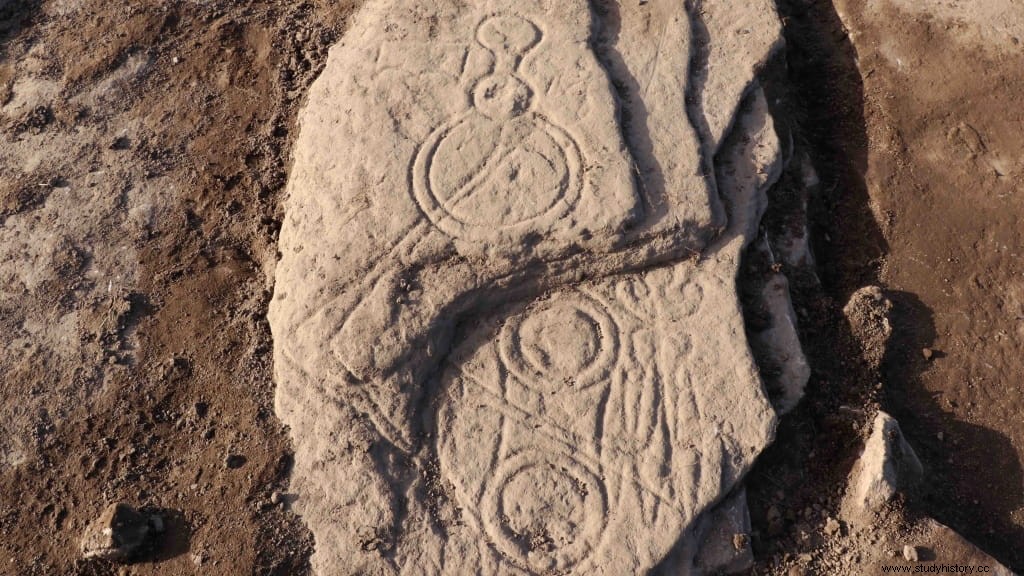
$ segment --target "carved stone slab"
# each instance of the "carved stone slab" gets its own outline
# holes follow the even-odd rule
[[[453,355],[441,382],[447,396],[439,413],[437,439],[441,478],[448,484],[463,523],[448,541],[445,557],[459,562],[451,573],[471,573],[474,566],[510,564],[532,573],[629,574],[647,571],[666,555],[698,516],[732,485],[770,438],[775,417],[760,390],[755,368],[746,351],[733,280],[727,266],[716,263],[698,267],[679,265],[580,286],[531,303],[510,317],[480,328],[488,342],[471,337]]]
[[[697,519],[737,483],[773,434],[774,419],[746,344],[734,283],[739,257],[763,208],[763,189],[777,172],[778,144],[763,95],[756,89],[728,138],[712,137],[703,116],[708,109],[735,112],[774,43],[739,44],[734,65],[743,79],[721,97],[692,91],[696,29],[707,28],[700,11],[666,0],[638,3],[584,2],[473,2],[368,0],[331,56],[301,116],[270,316],[275,339],[276,409],[292,432],[296,453],[292,490],[317,543],[313,566],[320,574],[622,574],[653,569],[688,537]],[[777,36],[777,21],[756,37]]]

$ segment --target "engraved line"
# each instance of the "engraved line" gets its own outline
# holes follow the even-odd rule
[[[579,450],[580,444],[575,441],[580,436],[565,429],[544,417],[538,417],[515,406],[500,398],[496,398],[490,390],[477,382],[476,378],[463,373],[493,400],[490,407],[499,411],[505,416],[548,438],[567,448],[570,454],[597,470],[604,472],[612,471],[622,479],[649,493],[655,497],[663,500],[671,507],[675,507],[670,497],[662,494],[656,489],[646,485],[636,478],[630,478],[620,471],[611,470],[600,462]],[[572,437],[574,442],[570,443],[546,432],[541,428],[534,428],[527,422],[531,418],[548,424]],[[618,447],[609,445],[603,447],[616,453],[625,459],[635,459],[636,454],[630,454]],[[676,509],[685,513],[681,508]]]
[[[459,203],[472,196],[474,189],[478,185],[489,178],[493,170],[515,152],[515,148],[508,148],[503,145],[499,145],[496,150],[484,165],[466,184],[450,197],[442,204],[454,218],[453,211],[457,208]]]
[[[347,396],[341,401],[347,402],[356,410],[366,415],[374,431],[381,438],[388,441],[397,448],[407,453],[411,452],[411,446],[402,439],[399,431],[393,427],[385,416],[382,423],[378,418],[383,416],[384,412],[366,391],[352,387],[348,391],[355,393]],[[294,359],[288,350],[282,350],[286,364],[303,378],[318,384],[318,380],[307,372],[299,362]],[[323,393],[325,403],[338,401],[329,394]]]

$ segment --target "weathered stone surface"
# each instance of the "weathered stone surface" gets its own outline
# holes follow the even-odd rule
[[[449,573],[499,573],[514,566],[532,573],[571,571],[582,574],[643,573],[658,564],[700,516],[734,485],[771,437],[774,420],[743,337],[735,284],[744,219],[737,217],[735,228],[699,263],[685,263],[581,284],[527,304],[517,304],[477,324],[450,357],[440,382],[436,434],[439,475],[455,509],[441,556],[448,561],[442,568]],[[763,174],[771,174],[777,146],[760,92],[740,126],[748,144],[729,150],[735,158],[723,159],[723,179],[736,194],[736,208],[756,192]]]
[[[779,146],[762,91],[754,90],[729,136],[715,146],[694,128],[688,104],[694,22],[682,3],[659,0],[591,12],[588,2],[368,3],[333,52],[301,118],[270,320],[274,331],[278,414],[291,427],[297,453],[292,492],[318,543],[313,565],[319,573],[486,574],[565,572],[588,574],[638,573],[653,568],[686,538],[701,515],[735,486],[773,434],[775,420],[747,347],[734,284],[740,253],[757,227],[764,189],[778,174]],[[735,52],[744,87],[714,101],[732,113],[772,43]]]
[[[148,517],[142,514],[129,505],[122,503],[110,504],[93,523],[88,526],[82,537],[81,550],[84,558],[99,558],[110,561],[124,561],[133,557],[146,542],[153,530]]]
[[[454,353],[455,367],[441,379],[447,396],[438,417],[438,448],[441,476],[449,482],[464,525],[451,528],[444,557],[461,562],[452,572],[463,573],[479,565],[507,561],[535,572],[575,569],[582,574],[638,573],[658,563],[698,514],[718,498],[723,485],[732,485],[769,439],[773,418],[759,388],[752,366],[733,330],[740,327],[738,309],[722,318],[734,298],[728,277],[701,277],[709,271],[681,266],[645,272],[642,276],[588,285],[535,302],[506,320],[483,326],[486,344],[473,337],[465,342],[471,354]]]
[[[696,564],[701,573],[709,575],[734,574],[746,571],[753,565],[754,559],[751,543],[751,523],[745,490],[740,490],[717,506],[709,515],[706,521],[707,529],[702,541]]]
[[[706,1],[698,2],[693,27],[701,50],[696,54],[695,95],[704,116],[710,144],[717,153],[736,116],[736,107],[751,86],[751,78],[784,43],[779,20],[773,2]]]
[[[844,515],[850,522],[865,523],[889,501],[899,489],[909,486],[920,480],[923,473],[922,465],[913,450],[904,437],[897,421],[885,412],[879,412],[874,421],[871,434],[865,444],[864,452],[852,471],[844,508]]]
[[[664,114],[674,148],[666,159],[681,158],[681,166],[662,170],[686,181],[673,189],[673,199],[642,198],[634,182],[631,157],[621,138],[610,81],[588,44],[593,19],[587,3],[489,5],[407,4],[381,1],[365,6],[342,45],[333,50],[326,70],[310,92],[310,101],[333,104],[308,107],[303,116],[290,187],[289,214],[281,233],[282,258],[276,275],[290,287],[277,293],[276,319],[295,333],[294,343],[335,333],[329,348],[318,347],[357,381],[388,376],[429,359],[431,340],[441,339],[453,316],[512,293],[527,294],[580,275],[614,272],[702,248],[716,229],[708,186],[697,173],[697,140],[682,114]],[[685,72],[669,67],[670,75],[653,77],[639,87],[650,92],[652,103],[685,79]],[[678,50],[687,54],[688,23],[684,18],[666,32],[679,38]],[[626,52],[650,42],[643,36],[634,42],[617,42]],[[299,343],[291,352],[298,360],[323,360],[302,357],[307,347]],[[657,213],[645,212],[645,205],[659,205]]]
[[[752,345],[756,346],[763,358],[770,359],[772,375],[765,377],[773,394],[773,404],[780,413],[786,413],[794,409],[802,398],[811,373],[810,367],[804,354],[799,339],[796,315],[792,305],[788,282],[785,276],[780,273],[773,273],[764,286],[762,300],[771,318],[771,324],[767,329],[752,335]]]
[[[715,188],[714,179],[707,177],[708,167],[699,134],[687,117],[699,107],[691,90],[695,86],[689,77],[691,54],[699,48],[693,35],[691,20],[684,3],[663,1],[644,3],[598,1],[602,16],[596,47],[620,98],[623,133],[639,174],[638,185],[646,218],[636,226],[640,235],[678,226],[687,219],[705,223],[712,228],[722,225],[725,219]]]

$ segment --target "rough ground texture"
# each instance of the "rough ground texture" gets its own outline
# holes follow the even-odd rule
[[[971,563],[985,554],[962,551],[945,530],[919,540],[932,516],[963,534],[996,560],[1020,572],[1021,451],[1019,379],[1024,372],[1011,349],[1020,324],[1010,299],[1020,275],[1012,252],[1019,243],[1019,180],[998,176],[991,164],[1017,166],[1021,157],[1019,37],[1007,32],[1020,27],[1019,2],[814,2],[779,0],[787,41],[786,64],[794,89],[797,156],[806,153],[815,169],[810,179],[795,161],[771,194],[773,207],[799,197],[793,190],[809,190],[810,234],[821,282],[785,264],[812,373],[804,402],[781,422],[776,443],[760,461],[748,483],[757,573],[802,574],[880,571],[880,563],[902,563],[901,548],[916,544],[934,550],[922,563]],[[891,503],[903,513],[885,516],[864,532],[826,531],[829,518],[838,519],[848,480],[879,405],[895,416],[926,471],[921,486]],[[860,288],[878,284],[891,304],[888,327],[873,313],[844,315],[842,308]],[[766,221],[769,237],[793,228],[792,221],[769,211]]]
[[[863,77],[865,124],[870,145],[866,159],[865,188],[889,249],[878,275],[893,300],[893,343],[884,361],[885,402],[926,466],[926,487],[912,505],[961,533],[1016,570],[1024,570],[1024,476],[1020,463],[1024,454],[1024,389],[1019,385],[1024,368],[1020,344],[1024,329],[1024,294],[1021,183],[1024,172],[1024,110],[1020,105],[1024,76],[1021,58],[1024,41],[1024,7],[1018,2],[910,2],[882,0],[836,3],[858,54]]]
[[[165,518],[166,529],[148,561],[124,569],[129,574],[196,574],[302,573],[312,539],[294,515],[268,503],[271,492],[285,488],[291,451],[283,429],[273,416],[270,333],[264,318],[271,288],[266,273],[275,259],[278,199],[285,180],[295,110],[351,10],[346,4],[275,2],[85,2],[0,1],[0,332],[0,575],[113,574],[118,570],[100,561],[82,561],[80,543],[87,526],[112,502],[124,501]]]
[[[771,439],[775,419],[745,341],[736,285],[741,250],[756,234],[765,188],[778,176],[779,146],[763,93],[757,91],[737,122],[733,119],[755,73],[779,44],[779,25],[768,4],[718,2],[710,15],[676,2],[591,6],[584,2],[408,6],[382,0],[364,5],[313,88],[300,120],[270,318],[275,340],[278,414],[291,428],[297,452],[292,489],[317,542],[314,568],[321,573],[513,572],[636,573],[651,570],[676,547],[672,566],[685,572],[694,562],[697,519],[732,488]]]

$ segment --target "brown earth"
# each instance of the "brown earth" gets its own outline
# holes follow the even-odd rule
[[[995,29],[1003,23],[987,22],[991,29],[972,30],[971,21],[904,12],[884,2],[882,11],[859,0],[837,2],[850,30],[863,78],[868,146],[866,181],[871,203],[889,245],[879,279],[895,295],[895,337],[886,366],[884,405],[899,419],[926,466],[927,485],[911,508],[929,513],[1017,570],[1024,570],[1024,414],[1024,358],[1020,344],[1024,335],[1024,228],[1021,224],[1024,213],[1024,54],[1020,39],[1012,39],[1004,50]]]
[[[1011,569],[1024,570],[1024,389],[1024,360],[1017,345],[1024,332],[1020,265],[1022,204],[1020,178],[1024,168],[1024,71],[1019,50],[1009,53],[968,21],[906,13],[885,1],[847,0],[831,3],[778,0],[786,28],[788,69],[797,102],[789,114],[820,176],[821,187],[811,191],[812,236],[821,284],[789,270],[797,307],[803,307],[802,338],[814,371],[805,403],[781,425],[778,443],[766,454],[750,481],[758,560],[754,573],[804,574],[877,569],[904,545],[929,532],[928,516],[945,523]],[[864,432],[864,411],[876,405],[895,415],[925,466],[925,481],[869,534],[825,534],[825,519],[837,516],[847,473],[859,450],[858,435]],[[872,283],[883,286],[894,303],[893,333],[879,374],[863,364],[840,309],[854,290]],[[959,542],[947,537],[936,548],[954,551],[944,562],[968,562]],[[786,179],[774,193],[786,197]],[[769,231],[783,225],[768,216]],[[772,522],[772,507],[785,511]],[[1006,46],[1020,46],[1020,40],[1009,38]]]
[[[291,449],[271,406],[270,336],[265,315],[295,112],[357,0],[292,2],[133,2],[0,0],[0,232],[7,228],[0,265],[0,398],[0,574],[305,574],[312,541],[299,519],[269,499],[287,486]],[[783,116],[822,177],[810,209],[820,279],[789,269],[813,373],[806,402],[782,422],[778,441],[755,471],[750,491],[759,573],[782,571],[793,555],[813,553],[819,572],[851,564],[864,542],[845,546],[822,532],[826,517],[834,515],[869,412],[876,401],[895,414],[928,469],[924,489],[904,503],[909,515],[933,515],[1017,570],[1024,568],[1024,481],[1020,463],[1024,445],[1024,362],[1015,344],[1024,334],[1024,278],[1019,267],[1024,75],[1019,57],[964,42],[945,22],[913,15],[864,11],[862,0],[839,1],[843,20],[829,2],[779,0],[789,41],[788,76],[795,85]],[[169,529],[148,560],[125,567],[79,560],[78,537],[106,503],[121,500],[163,512]],[[872,282],[888,287],[897,305],[896,331],[880,382],[864,364],[840,312],[850,292]],[[902,518],[883,527],[895,541],[913,534]],[[793,168],[773,194],[777,206],[791,199],[785,183],[799,178]],[[769,215],[767,229],[777,233],[788,224]],[[908,68],[892,63],[891,49]]]
[[[264,267],[274,259],[279,210],[296,110],[352,9],[351,2],[46,2],[0,1],[0,149],[0,222],[26,243],[0,253],[0,330],[6,334],[0,356],[0,458],[0,574],[114,574],[116,567],[80,560],[79,535],[108,502],[120,500],[163,511],[169,527],[153,559],[116,572],[123,574],[302,574],[311,549],[311,537],[294,515],[269,502],[272,491],[286,488],[291,452],[283,429],[273,414],[269,330],[264,317],[269,293]]]

